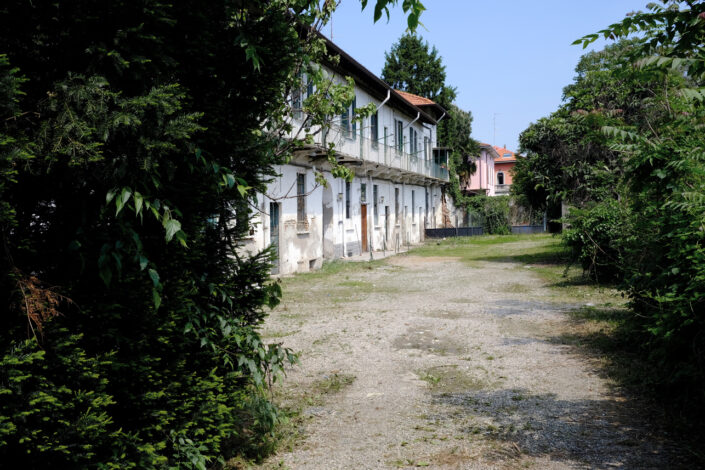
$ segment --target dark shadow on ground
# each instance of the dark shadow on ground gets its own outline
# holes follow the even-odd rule
[[[516,444],[523,453],[533,456],[545,456],[555,461],[583,465],[592,469],[609,469],[613,468],[636,469],[693,468],[693,464],[685,459],[681,450],[673,445],[663,432],[634,421],[634,417],[644,412],[628,402],[559,399],[555,394],[533,394],[521,389],[461,393],[448,393],[434,396],[434,401],[450,406],[449,413],[457,419],[458,414],[465,414],[468,422],[464,432],[483,435],[489,439]]]

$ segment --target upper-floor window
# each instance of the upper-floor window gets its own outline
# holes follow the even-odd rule
[[[352,127],[352,136],[353,140],[356,136],[357,132],[357,121],[354,120],[355,116],[356,108],[356,97],[354,97],[351,105],[351,109]]]
[[[378,142],[378,113],[376,112],[370,116],[370,137],[373,148],[377,148]]]
[[[511,158],[511,153],[504,153],[503,156],[503,158]]]
[[[364,204],[367,202],[366,183],[361,183],[360,186],[360,202]]]
[[[342,133],[344,137],[349,138],[355,138],[357,130],[357,124],[355,120],[354,122],[354,117],[356,109],[356,96],[351,105],[344,110],[341,115],[341,123]]]
[[[409,153],[413,156],[417,156],[418,150],[418,132],[413,127],[409,127]]]
[[[349,108],[347,108],[342,112],[341,117],[341,124],[342,132],[345,137],[349,137],[350,135],[350,119]]]
[[[497,184],[500,185],[504,185],[504,173],[502,172],[498,172],[497,175]]]
[[[424,160],[428,162],[429,158],[429,154],[430,140],[428,137],[424,137]]]
[[[396,149],[400,152],[404,151],[403,128],[403,122],[399,120],[395,120],[395,137]]]

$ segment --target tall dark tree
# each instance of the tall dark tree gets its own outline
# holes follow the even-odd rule
[[[465,178],[475,171],[475,166],[469,157],[477,153],[478,145],[471,137],[472,113],[461,109],[453,103],[457,95],[456,88],[446,84],[445,66],[436,48],[431,46],[414,33],[408,33],[403,35],[385,56],[386,60],[381,77],[394,88],[428,98],[438,103],[446,109],[447,114],[438,127],[438,144],[452,149],[449,164],[450,180],[451,186],[450,191],[457,203],[462,204],[464,199],[459,186],[459,178]]]
[[[382,71],[382,79],[394,88],[409,92],[432,100],[444,106],[448,106],[456,99],[456,89],[446,85],[446,77],[445,66],[442,62],[442,58],[435,47],[430,47],[428,43],[415,34],[407,33],[400,37],[399,41],[393,45],[390,51],[385,54],[385,64]]]

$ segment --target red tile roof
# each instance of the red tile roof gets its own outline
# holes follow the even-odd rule
[[[494,160],[500,162],[507,162],[516,161],[516,156],[514,152],[503,147],[495,146],[493,147],[500,156]],[[504,156],[509,153],[509,156]]]
[[[412,104],[416,106],[435,105],[437,104],[430,99],[426,98],[410,93],[399,90],[394,90],[398,93],[405,99]]]

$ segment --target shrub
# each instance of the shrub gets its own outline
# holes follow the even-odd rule
[[[584,209],[571,209],[567,221],[569,226],[562,234],[563,241],[572,251],[573,259],[580,263],[585,273],[593,279],[599,282],[606,282],[620,280],[623,275],[623,267],[622,260],[624,248],[623,243],[629,232],[629,216],[628,211],[619,201],[611,199],[596,203]]]
[[[468,199],[468,206],[469,210],[478,215],[482,225],[486,234],[492,234],[503,235],[512,233],[509,219],[510,213],[509,196],[496,196],[492,197],[486,196],[476,196]]]

